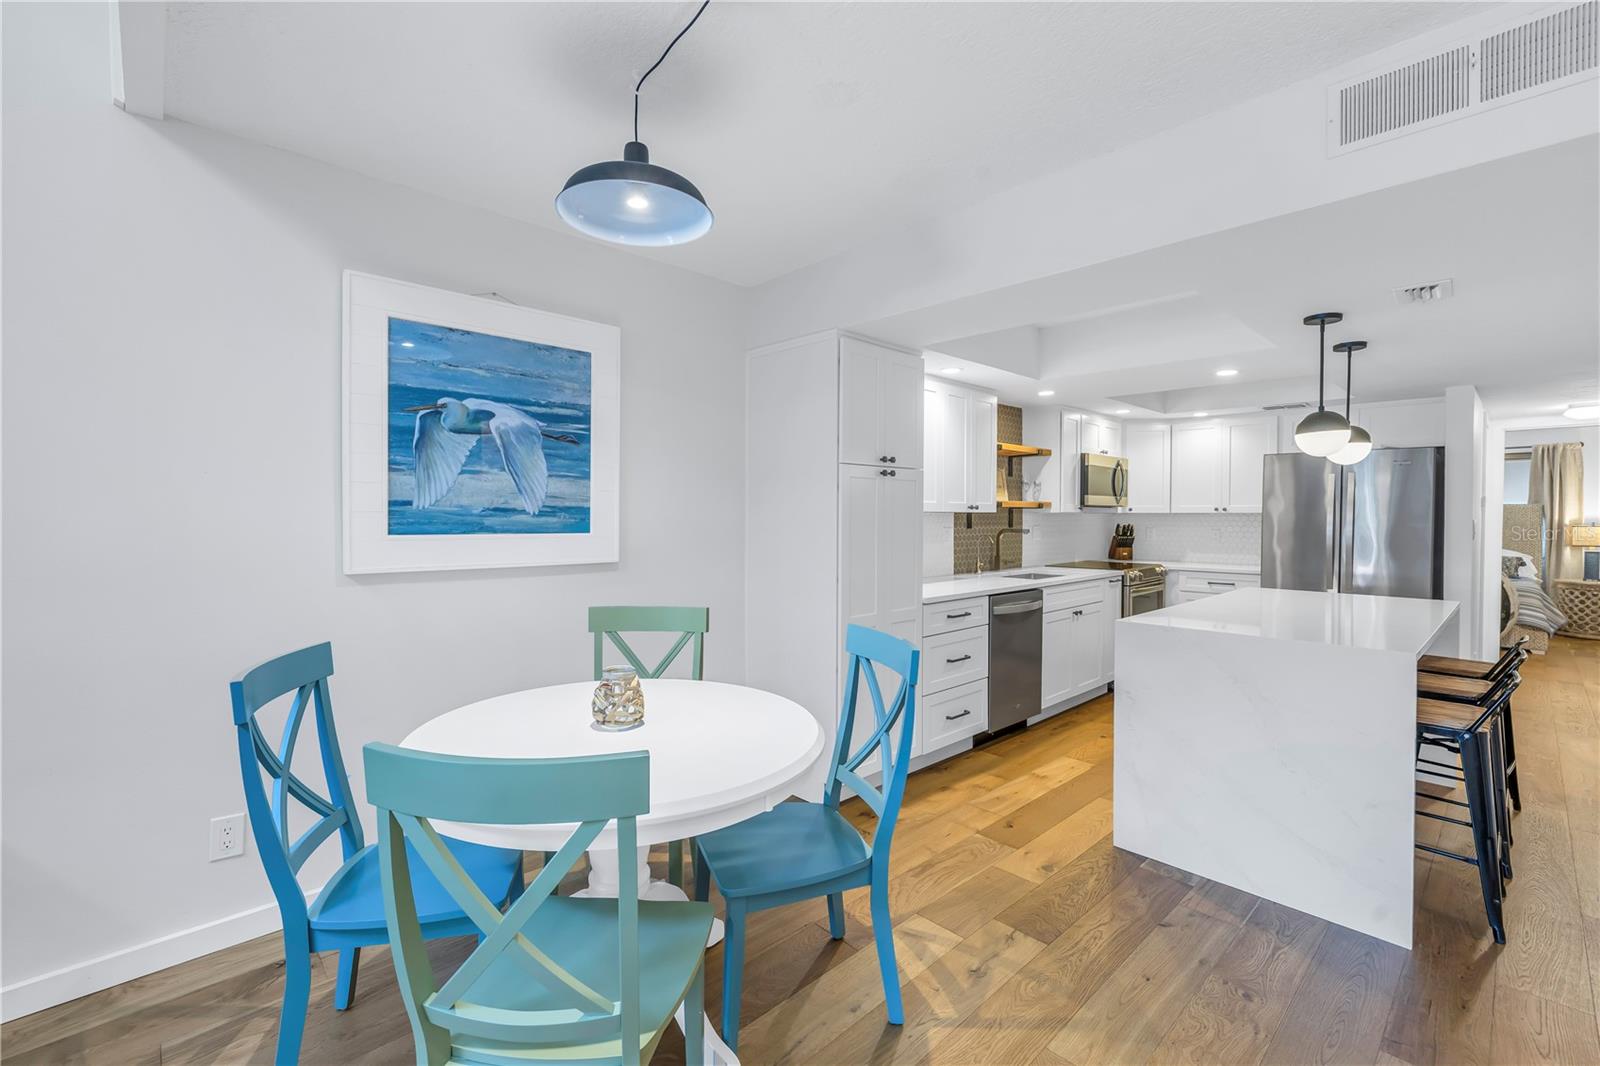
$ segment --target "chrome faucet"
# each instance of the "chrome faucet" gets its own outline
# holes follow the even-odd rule
[[[1012,527],[1008,526],[999,530],[989,538],[992,545],[992,571],[1001,569],[1000,555],[1001,551],[1001,539],[1005,533],[1015,533],[1023,536],[1030,534],[1030,529],[1023,527]]]

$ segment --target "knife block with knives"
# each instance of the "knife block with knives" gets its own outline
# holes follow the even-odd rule
[[[1131,560],[1133,556],[1133,548],[1135,537],[1134,527],[1131,523],[1116,525],[1107,558],[1114,560]]]

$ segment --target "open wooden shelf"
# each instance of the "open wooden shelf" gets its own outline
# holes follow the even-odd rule
[[[997,455],[1006,459],[1026,457],[1046,457],[1052,454],[1051,449],[1034,447],[1016,443],[1000,442],[997,446]]]
[[[997,502],[997,507],[1001,509],[1047,509],[1051,506],[1049,501],[1020,501],[1002,500]]]

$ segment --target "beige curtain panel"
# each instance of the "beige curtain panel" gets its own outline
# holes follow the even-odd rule
[[[1545,589],[1553,593],[1555,581],[1580,578],[1582,574],[1581,551],[1567,546],[1567,526],[1583,521],[1583,461],[1581,445],[1574,443],[1534,445],[1531,450],[1529,489],[1529,503],[1543,505],[1546,518],[1547,553],[1542,582]]]

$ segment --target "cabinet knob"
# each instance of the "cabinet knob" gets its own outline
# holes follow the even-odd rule
[[[896,471],[892,469],[887,471],[888,476],[892,477],[896,477]]]
[[[887,462],[891,461],[889,456],[885,455],[880,455],[879,460],[881,462]]]
[[[897,457],[892,455],[888,457],[887,462],[893,463],[897,462]]]
[[[887,476],[889,472],[887,469],[880,469],[879,473],[880,477]]]

